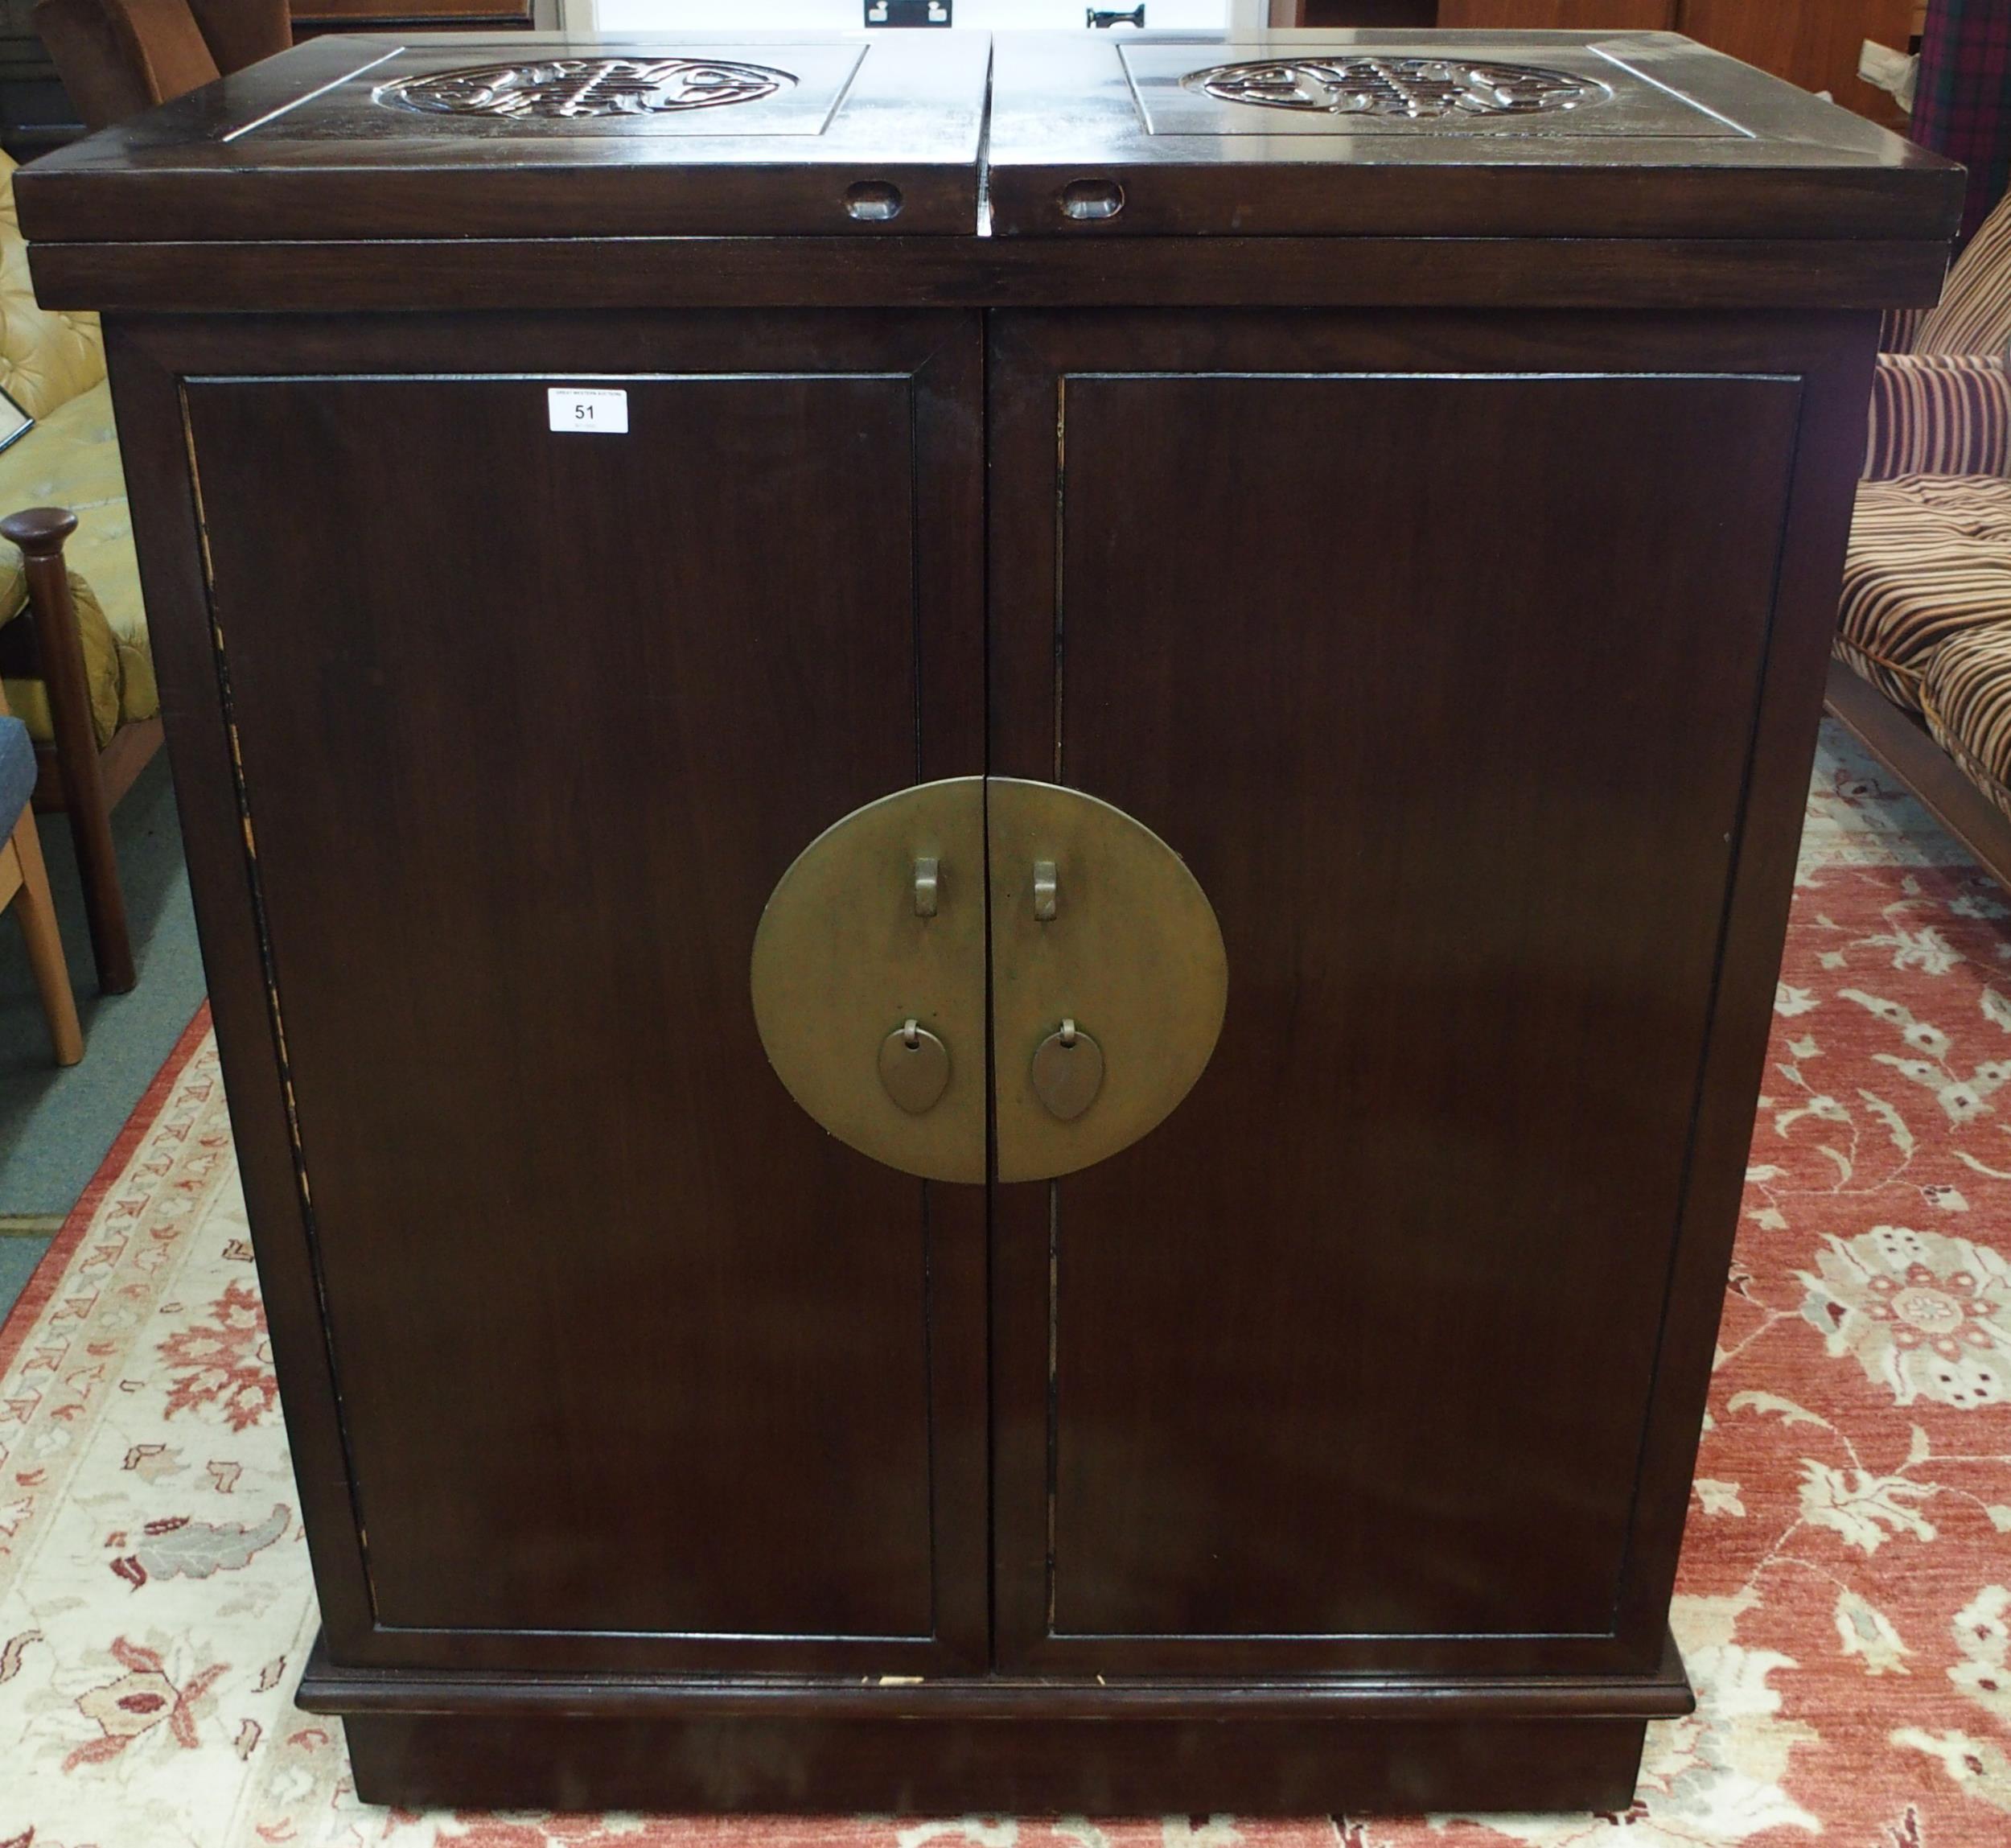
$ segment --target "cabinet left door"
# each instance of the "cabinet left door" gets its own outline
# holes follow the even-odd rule
[[[925,1673],[983,1661],[985,1640],[983,1192],[927,1186],[834,1142],[795,1105],[765,1063],[748,1001],[748,953],[766,897],[800,848],[849,809],[917,780],[982,771],[981,337],[974,315],[773,315],[131,323],[113,330],[117,401],[223,1052],[333,1658],[360,1665]],[[617,393],[615,430],[557,428],[553,388]]]

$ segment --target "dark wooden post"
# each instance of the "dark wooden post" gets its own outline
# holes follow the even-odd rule
[[[0,535],[22,549],[41,672],[50,705],[60,777],[83,880],[86,909],[101,989],[106,993],[125,993],[135,985],[136,975],[84,671],[84,655],[63,548],[77,524],[76,514],[62,508],[37,507],[0,518]]]

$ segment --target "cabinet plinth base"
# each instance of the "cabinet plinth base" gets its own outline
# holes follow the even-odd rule
[[[1260,1690],[1199,1683],[1087,1689],[1002,1681],[924,1684],[886,1699],[862,1685],[450,1677],[331,1668],[317,1648],[298,1697],[303,1708],[343,1717],[360,1797],[397,1806],[599,1810],[1145,1814],[1624,1809],[1632,1799],[1647,1718],[1684,1714],[1694,1703],[1672,1646],[1652,1675],[1544,1681],[1271,1684]]]
[[[752,1722],[351,1715],[344,1722],[359,1797],[367,1802],[402,1807],[775,1813],[1195,1814],[1623,1810],[1633,1800],[1645,1722],[1595,1720],[1391,1724],[1334,1722]]]

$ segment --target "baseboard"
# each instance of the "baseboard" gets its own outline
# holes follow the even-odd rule
[[[1655,1671],[1644,1676],[1458,1679],[1338,1677],[1262,1684],[1155,1681],[1098,1685],[997,1677],[899,1686],[752,1677],[729,1680],[443,1675],[333,1667],[318,1645],[297,1696],[302,1707],[344,1719],[359,1794],[367,1801],[410,1807],[910,1813],[1413,1813],[1425,1810],[1622,1810],[1631,1801],[1647,1720],[1689,1712],[1693,1699],[1672,1642]]]

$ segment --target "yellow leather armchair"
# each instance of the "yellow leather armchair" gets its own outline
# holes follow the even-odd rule
[[[0,454],[0,514],[13,514],[0,529],[15,545],[0,546],[0,681],[14,712],[26,721],[38,751],[37,809],[67,810],[84,879],[100,984],[110,992],[131,988],[135,976],[109,826],[110,810],[160,743],[159,709],[99,327],[95,315],[49,313],[35,303],[11,193],[14,163],[0,154],[0,385],[37,422]],[[58,511],[75,516],[73,532]]]

